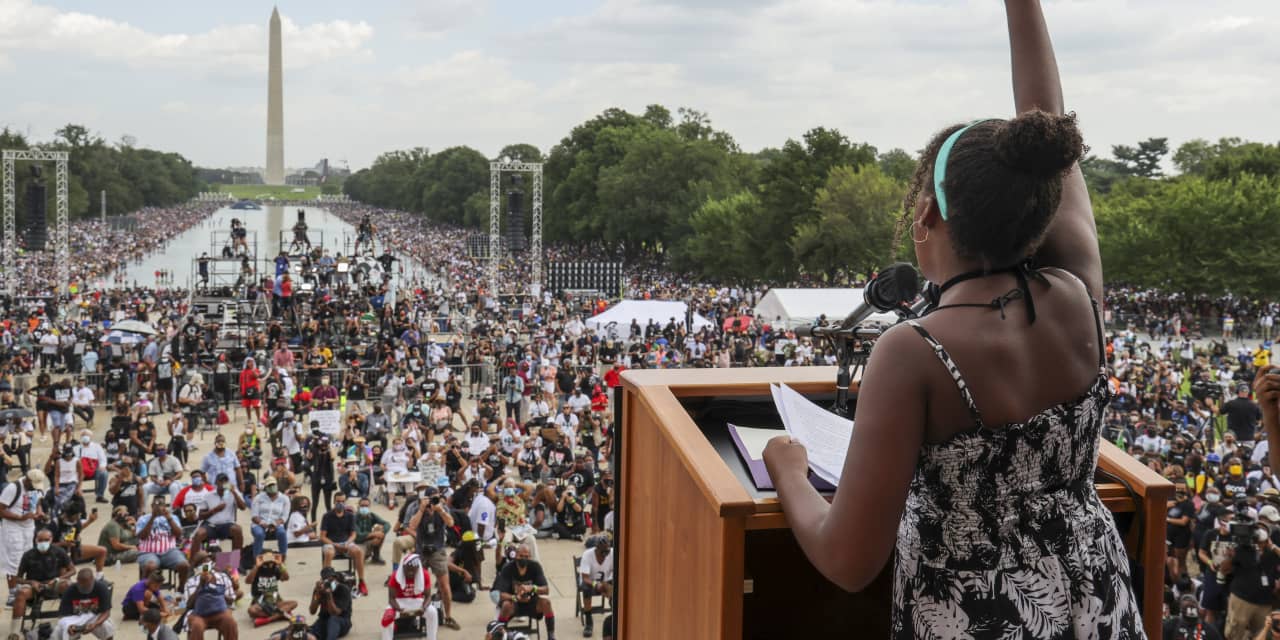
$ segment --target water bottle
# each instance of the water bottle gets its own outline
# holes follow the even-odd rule
[[[115,570],[117,571],[121,570],[122,566],[122,563],[119,557],[117,559],[114,566]]]

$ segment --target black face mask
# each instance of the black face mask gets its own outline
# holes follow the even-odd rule
[[[517,568],[523,571],[527,568],[528,561],[523,559],[516,559],[516,564]]]

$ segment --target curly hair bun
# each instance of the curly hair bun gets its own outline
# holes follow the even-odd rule
[[[1039,110],[1030,110],[999,124],[993,135],[994,154],[999,162],[1014,171],[1044,178],[1051,178],[1062,174],[1075,164],[1084,154],[1084,142],[1074,114],[1060,115],[1052,114]]]

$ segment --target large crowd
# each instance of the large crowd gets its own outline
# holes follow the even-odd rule
[[[213,213],[205,205],[140,212],[133,232],[89,221],[73,225],[74,289],[59,297],[50,254],[25,253],[20,264],[24,295],[8,299],[0,325],[0,473],[0,568],[9,578],[12,631],[47,600],[63,615],[47,622],[58,639],[91,633],[106,639],[135,619],[155,638],[180,628],[198,639],[206,629],[235,640],[243,627],[266,627],[288,638],[332,640],[352,632],[353,601],[381,588],[391,595],[379,625],[383,638],[410,627],[434,638],[440,626],[457,630],[456,607],[491,607],[489,626],[464,632],[496,640],[517,637],[516,622],[533,620],[555,638],[557,619],[537,543],[575,545],[582,634],[596,632],[596,610],[612,595],[613,395],[625,369],[830,364],[831,351],[751,312],[768,287],[758,283],[709,283],[632,260],[623,279],[627,298],[683,300],[712,323],[694,332],[679,318],[633,325],[599,336],[583,322],[613,302],[609,296],[486,290],[485,261],[468,253],[468,231],[431,225],[418,216],[343,203],[330,209],[360,230],[367,252],[392,275],[394,260],[413,265],[397,287],[387,278],[356,280],[325,269],[327,255],[281,255],[242,283],[240,295],[266,301],[264,321],[228,340],[225,327],[191,312],[187,290],[110,286],[127,267]],[[1114,286],[1106,299],[1112,399],[1106,436],[1179,486],[1168,513],[1167,627],[1250,639],[1269,621],[1280,575],[1280,480],[1269,466],[1249,382],[1273,358],[1274,305],[1230,298],[1191,299]],[[299,588],[286,583],[301,554],[324,565],[320,581]],[[607,250],[551,246],[549,259],[610,260]],[[529,263],[518,255],[502,264],[503,283],[527,282]],[[105,570],[136,564],[136,578],[118,586],[105,581]],[[601,616],[600,635],[611,637],[611,619]],[[294,290],[292,276],[315,285]]]

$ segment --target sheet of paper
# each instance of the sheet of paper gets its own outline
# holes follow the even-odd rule
[[[786,433],[777,429],[744,427],[732,425],[747,452],[748,457],[753,460],[762,460],[764,450],[770,439]]]
[[[775,401],[787,432],[806,447],[811,468],[816,475],[830,483],[838,486],[852,433],[853,421],[841,417],[814,403],[787,386],[779,385],[773,391]]]

